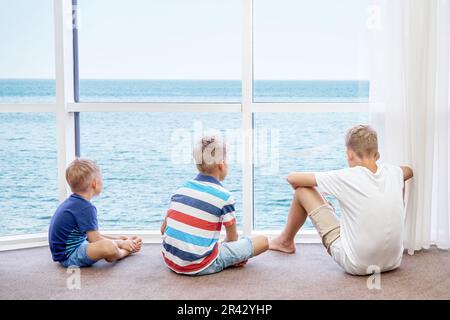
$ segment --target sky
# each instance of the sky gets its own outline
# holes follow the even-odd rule
[[[79,0],[79,54],[81,79],[241,79],[241,0]],[[263,80],[368,79],[368,56],[366,28],[367,0],[254,0],[254,79]],[[0,0],[0,78],[54,78],[53,4],[53,0]]]

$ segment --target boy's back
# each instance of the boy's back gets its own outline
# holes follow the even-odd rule
[[[404,180],[403,173],[400,167],[385,164],[379,166],[375,173],[362,166],[315,174],[318,187],[325,193],[335,196],[339,201],[342,211],[340,222],[341,226],[341,245],[346,257],[343,263],[354,273],[365,274],[369,266],[376,264],[383,272],[400,266],[403,250],[403,233],[404,215],[403,194]]]
[[[165,262],[173,271],[181,273],[196,273],[208,267],[218,257],[218,242],[222,225],[228,226],[236,223],[234,215],[234,200],[230,193],[222,187],[219,181],[208,175],[199,174],[196,178],[187,182],[172,195],[170,207],[167,213],[167,224],[164,231],[163,240],[163,254]]]
[[[97,212],[95,206],[89,201],[76,194],[72,194],[68,199],[61,203],[52,218],[49,230],[49,243],[53,258],[54,261],[63,261],[82,243],[86,240],[86,232],[89,231],[98,229],[97,218]]]

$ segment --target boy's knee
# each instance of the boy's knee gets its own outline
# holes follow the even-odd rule
[[[253,247],[254,255],[257,255],[269,249],[269,241],[268,237],[261,235],[254,235],[256,236],[252,236],[251,239]]]
[[[260,236],[256,236],[258,237],[258,241],[260,242],[262,247],[263,247],[264,250],[268,250],[269,246],[269,241],[268,237],[262,235],[258,235]]]
[[[322,195],[320,193],[315,187],[300,187],[295,189],[295,197],[304,207],[305,205],[308,207],[312,206],[313,207],[326,203],[326,201]],[[307,208],[305,207],[305,209],[314,209],[312,208]]]
[[[294,193],[296,198],[301,201],[308,197],[315,189],[311,187],[299,187],[295,189],[295,193]]]
[[[270,250],[269,249],[269,238],[264,236],[262,242],[263,240],[263,247],[264,251]]]

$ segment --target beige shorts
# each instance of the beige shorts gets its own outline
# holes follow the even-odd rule
[[[328,204],[324,204],[307,214],[314,225],[320,236],[323,244],[326,248],[329,254],[332,243],[340,237],[340,224],[335,214],[334,208]]]

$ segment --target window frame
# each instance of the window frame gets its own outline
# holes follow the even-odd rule
[[[262,112],[278,113],[283,112],[369,112],[369,103],[352,102],[348,103],[277,103],[253,102],[253,0],[241,0],[242,18],[241,22],[242,50],[241,64],[242,72],[242,92],[241,103],[150,103],[132,102],[128,103],[88,102],[78,102],[77,42],[76,21],[77,0],[53,0],[54,16],[56,98],[55,103],[41,104],[26,104],[14,103],[0,104],[0,112],[50,112],[56,114],[57,142],[58,200],[62,201],[69,195],[70,191],[65,180],[65,169],[78,152],[79,142],[79,124],[77,114],[81,112],[207,112],[231,112],[242,113],[242,194],[243,208],[241,233],[246,235],[257,234],[274,235],[280,230],[268,231],[254,231],[253,159],[253,115]],[[41,234],[29,235],[0,237],[0,250],[29,247],[46,244],[46,234]],[[123,230],[107,232],[109,234],[139,234],[144,237],[144,241],[151,243],[157,243],[161,241],[159,231],[153,230]],[[301,230],[296,241],[306,243],[320,243],[316,230]]]

